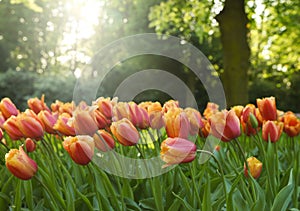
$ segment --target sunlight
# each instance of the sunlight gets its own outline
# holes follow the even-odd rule
[[[95,33],[94,27],[98,24],[98,19],[101,12],[101,8],[103,7],[104,3],[103,1],[95,0],[70,0],[64,5],[68,12],[68,20],[65,31],[63,35],[63,40],[61,46],[61,50],[64,55],[57,59],[62,63],[67,63],[74,59],[82,63],[86,63],[90,60],[90,56],[88,56],[77,48],[80,48],[79,43],[92,37]],[[76,67],[77,73],[76,71],[76,76],[79,76],[78,71]]]

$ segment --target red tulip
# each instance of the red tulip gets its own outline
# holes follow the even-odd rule
[[[139,140],[139,134],[137,130],[134,126],[128,119],[125,118],[116,122],[113,122],[111,126],[110,127],[112,133],[122,145],[127,146],[131,146],[137,144]]]
[[[92,137],[85,135],[80,135],[73,137],[69,136],[64,139],[63,146],[70,156],[75,163],[82,165],[86,165],[91,161],[94,154],[94,142]]]
[[[273,97],[267,97],[269,98],[257,99],[257,106],[261,115],[264,121],[265,120],[276,120],[277,118],[277,112],[275,98]]]
[[[26,151],[29,152],[33,152],[35,150],[36,146],[35,142],[30,138],[27,138],[25,141]]]
[[[211,134],[217,138],[221,139],[222,141],[227,142],[233,139],[238,137],[241,133],[240,128],[240,123],[239,118],[238,118],[233,110],[228,111],[230,112],[226,111],[219,112],[211,116],[209,120],[211,127]]]
[[[115,143],[114,139],[111,134],[104,130],[98,130],[97,133],[94,134],[93,138],[95,143],[95,147],[101,151],[105,152],[110,150],[114,149],[115,145]]]
[[[283,128],[283,123],[281,122],[271,121],[267,121],[263,123],[262,130],[262,136],[263,140],[267,141],[276,142],[278,141],[281,135]]]
[[[196,152],[197,148],[195,144],[192,142],[188,140],[180,138],[176,137],[178,138],[168,138],[162,142],[160,155],[162,160],[166,163],[163,167],[165,167],[176,164],[190,162],[194,160],[196,156]]]
[[[36,173],[38,168],[36,162],[30,158],[29,157],[24,151],[22,147],[20,145],[19,150],[15,149],[11,149],[5,156],[6,165],[8,169],[12,174],[20,179],[25,180],[31,179],[35,174]]]

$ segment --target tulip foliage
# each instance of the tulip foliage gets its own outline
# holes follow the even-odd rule
[[[115,99],[100,97],[89,105],[85,102],[78,103],[57,101],[47,106],[42,95],[42,99],[34,98],[28,100],[28,109],[20,112],[11,99],[5,98],[0,101],[0,149],[1,163],[0,210],[187,210],[296,210],[300,208],[300,119],[291,111],[284,112],[277,109],[274,96],[257,100],[257,105],[252,104],[235,106],[228,110],[220,110],[218,105],[209,102],[202,114],[196,108],[182,108],[177,101],[171,100],[162,104],[158,102],[119,102]],[[157,158],[158,168],[149,163]],[[126,159],[132,160],[129,165]]]

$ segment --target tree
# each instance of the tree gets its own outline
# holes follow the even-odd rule
[[[248,73],[250,53],[247,36],[248,32],[247,26],[248,20],[245,10],[245,4],[244,0],[226,0],[223,9],[216,17],[220,27],[224,62],[224,73],[221,75],[227,100],[227,105],[230,106],[241,104],[243,105],[248,103]]]

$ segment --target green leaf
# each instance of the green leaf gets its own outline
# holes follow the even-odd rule
[[[288,185],[281,189],[279,193],[276,196],[273,205],[271,209],[271,211],[285,211],[287,208],[289,204],[292,200],[292,196],[294,188],[293,179],[293,170],[291,170],[290,173],[290,177]]]
[[[202,210],[210,211],[212,210],[211,197],[211,189],[210,178],[208,175],[207,181],[205,187],[204,194],[202,202]]]
[[[153,197],[151,197],[149,198],[143,199],[139,201],[139,206],[140,206],[145,209],[152,210],[156,210],[155,207],[156,207],[155,205],[155,201]]]
[[[187,210],[191,210],[192,211],[196,209],[194,208],[189,204],[188,203],[185,199],[182,198],[178,195],[173,192],[172,192],[175,197],[179,199],[181,203]]]

